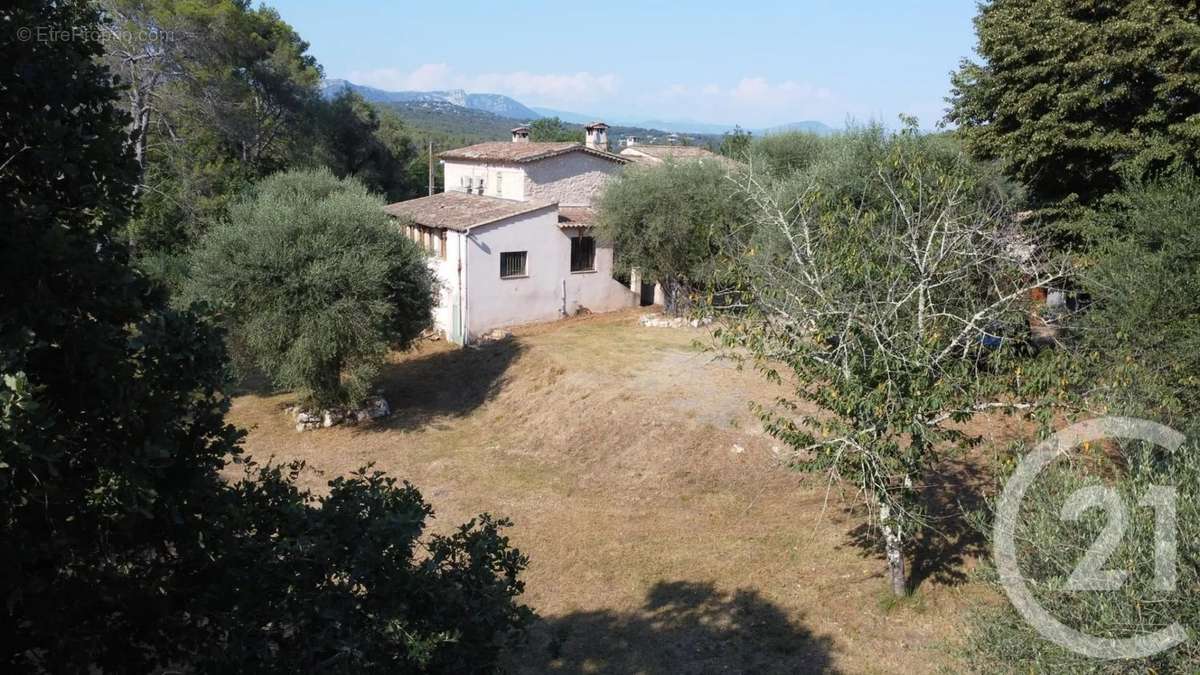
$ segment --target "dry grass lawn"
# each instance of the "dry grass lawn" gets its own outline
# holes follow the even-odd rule
[[[921,568],[922,583],[915,599],[890,607],[880,559],[861,543],[863,522],[820,482],[781,468],[746,401],[769,401],[776,393],[753,372],[741,372],[692,345],[704,332],[640,327],[636,311],[576,319],[518,330],[511,340],[462,351],[431,341],[393,361],[384,383],[397,414],[380,425],[296,433],[280,410],[289,397],[241,395],[233,406],[232,421],[249,430],[246,448],[257,460],[301,458],[314,468],[304,478],[314,487],[368,463],[415,483],[437,510],[436,528],[445,530],[483,510],[512,518],[511,540],[531,558],[524,599],[541,617],[526,648],[511,657],[510,668],[527,672],[924,672],[955,669],[951,648],[964,629],[961,611],[984,592],[960,573],[970,559],[955,548],[953,538],[935,541],[937,566]]]

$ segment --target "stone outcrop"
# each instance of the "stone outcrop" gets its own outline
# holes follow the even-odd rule
[[[328,428],[343,424],[353,425],[390,416],[392,412],[390,406],[385,398],[379,395],[367,398],[360,407],[352,409],[337,408],[321,410],[319,413],[294,406],[287,409],[285,413],[294,418],[296,431],[307,431],[323,428]]]

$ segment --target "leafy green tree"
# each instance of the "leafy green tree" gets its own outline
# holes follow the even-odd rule
[[[170,311],[146,282],[128,267],[118,232],[131,207],[139,168],[125,149],[126,116],[116,108],[110,73],[99,61],[101,45],[85,37],[63,41],[19,40],[17,26],[69,31],[96,25],[97,15],[87,3],[20,0],[1,9],[0,55],[3,71],[3,149],[0,164],[0,197],[7,208],[5,243],[0,248],[0,532],[0,592],[7,601],[0,613],[6,667],[21,671],[147,670],[149,655],[135,645],[161,642],[165,602],[180,591],[176,555],[203,547],[198,528],[225,456],[236,449],[237,432],[223,422],[225,403],[217,392],[223,359],[219,338],[187,312]]]
[[[825,157],[808,170],[773,179],[747,174],[742,184],[754,214],[747,234],[729,239],[723,257],[733,269],[738,291],[718,297],[728,320],[718,336],[733,356],[748,358],[768,379],[789,384],[793,396],[759,411],[769,433],[789,444],[796,467],[848,481],[869,505],[887,561],[892,589],[898,595],[908,592],[905,557],[911,541],[928,522],[920,492],[940,459],[974,442],[958,426],[978,411],[999,403],[1025,322],[1028,291],[1054,279],[1057,271],[1028,266],[1013,251],[1024,239],[1010,225],[1007,206],[993,188],[992,175],[911,128],[891,137],[869,128],[831,140]]]
[[[529,612],[515,603],[525,560],[499,532],[506,522],[482,516],[447,536],[424,536],[423,525],[432,512],[413,488],[367,471],[332,481],[328,495],[317,500],[296,488],[294,470],[251,467],[243,480],[230,484],[217,473],[240,454],[240,432],[225,423],[224,353],[220,334],[189,311],[171,310],[157,289],[131,266],[120,233],[133,201],[140,170],[126,142],[125,117],[90,30],[99,18],[88,2],[17,0],[0,9],[0,22],[15,29],[0,32],[0,198],[9,210],[0,258],[0,542],[0,662],[6,672],[154,672],[180,667],[199,672],[396,671],[479,672],[491,669],[498,653],[528,620]],[[21,40],[22,25],[73,34],[71,41]]]
[[[571,141],[582,142],[584,138],[583,130],[577,126],[569,125],[557,117],[538,118],[530,124],[530,141],[535,142],[558,142]]]
[[[418,153],[406,134],[402,121],[391,111],[378,111],[355,92],[346,88],[325,105],[322,123],[321,140],[318,161],[340,177],[352,176],[360,180],[372,191],[385,194],[389,201],[397,201],[415,196],[418,191],[407,168]]]
[[[714,272],[714,257],[724,238],[743,221],[745,204],[727,175],[727,167],[719,162],[686,161],[647,167],[631,166],[607,184],[598,201],[597,231],[599,236],[615,245],[617,268],[626,271],[637,268],[645,280],[660,281],[666,293],[666,310],[672,314],[685,310],[695,292],[706,290]]]
[[[105,60],[126,86],[123,96],[132,121],[127,129],[140,171],[138,211],[127,232],[140,257],[157,254],[176,257],[192,244],[207,222],[223,216],[231,200],[256,180],[290,165],[312,162],[322,103],[316,93],[321,73],[306,44],[274,10],[238,0],[218,0],[180,3],[169,0],[103,0]]]
[[[1049,215],[1070,216],[1080,207],[1091,207],[1120,187],[1123,177],[1139,178],[1200,163],[1200,73],[1196,55],[1200,47],[1200,8],[1195,3],[1166,0],[1104,0],[1079,4],[1060,0],[994,0],[983,4],[975,22],[981,62],[964,61],[954,77],[948,120],[958,125],[969,152],[979,158],[1000,160],[1004,172],[1030,187],[1037,206],[1049,209]]]
[[[751,145],[752,137],[750,132],[742,129],[740,126],[735,126],[734,130],[725,134],[722,139],[718,150],[719,154],[740,161],[744,160],[748,157]]]
[[[228,222],[214,227],[201,239],[194,254],[187,298],[209,303],[223,318],[235,343],[245,351],[245,358],[271,376],[277,386],[300,391],[319,406],[355,404],[364,398],[389,349],[406,348],[431,322],[434,282],[424,251],[401,233],[383,212],[383,201],[353,179],[338,179],[325,169],[279,173],[259,183],[251,195],[231,208]]]
[[[1122,192],[1120,203],[1102,215],[1108,231],[1116,233],[1088,251],[1093,263],[1079,275],[1083,292],[1093,301],[1072,325],[1073,348],[1068,356],[1085,365],[1083,383],[1093,402],[1127,415],[1139,415],[1181,427],[1191,424],[1200,408],[1200,233],[1195,225],[1200,221],[1200,179],[1189,173],[1153,181],[1134,183]]]

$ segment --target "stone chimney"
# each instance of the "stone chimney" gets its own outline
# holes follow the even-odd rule
[[[511,130],[512,138],[512,142],[517,143],[528,143],[530,139],[530,127],[522,125]]]
[[[585,126],[586,138],[585,146],[591,149],[607,152],[609,149],[607,137],[607,133],[609,126],[602,122],[598,121]]]

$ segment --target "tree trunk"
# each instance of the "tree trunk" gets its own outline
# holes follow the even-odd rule
[[[904,597],[908,591],[901,533],[899,527],[891,520],[888,506],[885,504],[880,506],[880,520],[885,542],[886,556],[892,590],[895,597]]]
[[[677,280],[673,278],[669,278],[659,282],[662,284],[664,293],[664,313],[670,316],[679,316],[686,312],[688,307],[687,289]]]

